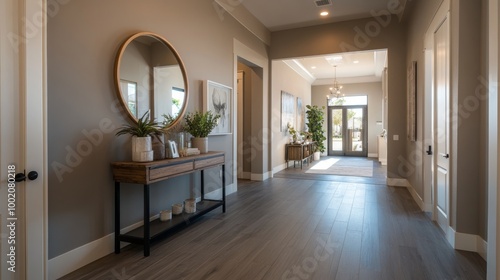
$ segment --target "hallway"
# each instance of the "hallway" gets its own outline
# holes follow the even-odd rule
[[[274,178],[262,182],[250,181],[240,181],[238,192],[227,196],[228,206],[225,215],[218,211],[203,217],[189,227],[152,246],[151,257],[144,258],[141,247],[136,245],[127,246],[119,255],[111,254],[61,279],[279,279],[367,279],[371,280],[434,279],[485,279],[486,263],[477,253],[452,250],[437,226],[420,210],[406,189],[390,187],[380,184],[358,183],[321,179],[320,180],[291,178]]]

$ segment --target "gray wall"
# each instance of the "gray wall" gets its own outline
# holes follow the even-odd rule
[[[92,0],[88,1],[73,1],[61,7],[56,16],[48,18],[48,95],[49,203],[49,259],[105,236],[113,232],[113,183],[110,168],[110,161],[131,160],[129,137],[114,137],[115,129],[128,122],[125,114],[120,112],[113,83],[113,68],[115,56],[119,46],[131,34],[141,31],[156,32],[169,40],[179,53],[185,64],[189,80],[189,97],[188,111],[202,109],[202,81],[209,79],[232,87],[234,71],[233,37],[266,58],[268,48],[230,16],[215,9],[211,1],[152,1],[115,0],[103,1]],[[152,186],[152,212],[154,213],[188,197],[190,193],[189,187],[196,184],[200,178],[194,175],[181,177]],[[142,210],[141,187],[126,184],[123,188],[122,227],[141,221]],[[226,151],[227,174],[228,184],[232,184],[232,135],[209,137],[209,149]]]
[[[388,49],[388,123],[387,128],[388,136],[388,162],[387,167],[388,177],[395,178],[404,177],[404,172],[399,171],[402,164],[401,158],[406,157],[406,144],[404,140],[406,133],[406,67],[405,63],[406,59],[406,29],[404,24],[400,24],[396,16],[388,18],[371,18],[328,24],[317,26],[276,32],[272,33],[272,42],[270,52],[271,59],[277,59],[336,53],[360,50]],[[399,141],[393,140],[393,135],[399,135]]]
[[[480,89],[483,94],[486,90],[480,81],[480,77],[486,77],[485,64],[486,28],[480,29],[485,26],[487,17],[481,17],[481,12],[485,13],[485,6],[481,7],[481,1],[452,1],[451,16],[451,38],[452,42],[451,57],[451,106],[452,110],[451,123],[451,151],[450,155],[452,174],[450,182],[451,192],[451,225],[457,232],[477,234],[486,239],[486,226],[487,216],[486,209],[487,195],[485,178],[487,155],[483,147],[487,147],[486,126],[486,113],[487,103],[477,97],[476,90]],[[408,20],[408,49],[407,62],[416,61],[419,66],[418,70],[417,99],[417,142],[407,142],[407,158],[410,165],[414,167],[412,172],[408,172],[408,180],[420,196],[424,196],[423,168],[420,156],[414,156],[422,152],[428,139],[424,139],[424,123],[431,123],[429,115],[424,114],[424,84],[424,36],[431,21],[442,1],[426,0],[422,1],[412,1],[409,7],[412,12]]]
[[[377,125],[377,121],[382,122],[382,82],[372,82],[371,83],[367,83],[345,84],[341,83],[343,87],[342,92],[346,96],[353,96],[368,95],[368,118],[367,116],[368,124],[368,154],[378,154],[378,136],[382,131],[382,125]],[[326,104],[326,95],[329,94],[329,89],[332,85],[324,85],[320,86],[312,86],[312,105],[325,106]],[[325,115],[325,121],[324,128],[327,133],[327,118]]]
[[[278,171],[285,163],[285,144],[289,143],[290,135],[288,131],[281,131],[281,91],[287,92],[293,95],[295,99],[295,124],[292,124],[297,131],[301,131],[305,130],[297,127],[297,98],[301,98],[303,110],[307,110],[305,106],[311,104],[311,84],[282,61],[278,60],[272,62],[272,83],[271,87],[272,117],[272,129],[273,133],[272,138],[273,139],[272,164],[273,168],[278,168]]]

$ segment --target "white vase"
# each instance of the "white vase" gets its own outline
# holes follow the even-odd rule
[[[154,154],[152,148],[152,144],[151,137],[149,136],[145,137],[141,137],[133,136],[132,139],[132,161],[137,162],[146,162],[153,161],[153,156]]]
[[[208,151],[208,137],[198,138],[194,137],[196,138],[192,138],[192,146],[199,149],[200,153],[207,153]]]
[[[317,161],[315,160],[320,160],[321,152],[317,151],[319,152],[314,152],[314,160]]]

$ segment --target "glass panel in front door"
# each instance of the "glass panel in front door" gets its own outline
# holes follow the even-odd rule
[[[362,152],[363,150],[363,108],[348,108],[347,111],[347,152]]]
[[[330,145],[332,151],[343,151],[343,112],[342,108],[338,108],[340,109],[332,109],[331,112],[331,122],[330,120],[331,128],[331,134]]]

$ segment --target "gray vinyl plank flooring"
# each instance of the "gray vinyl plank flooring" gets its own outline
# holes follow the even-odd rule
[[[238,192],[227,196],[227,212],[215,211],[201,218],[186,228],[152,245],[150,257],[144,257],[142,247],[137,245],[126,246],[119,255],[110,254],[62,278],[63,280],[80,279],[191,279],[252,279],[362,279],[404,280],[409,279],[472,279],[486,279],[486,262],[476,253],[453,250],[438,227],[425,213],[421,212],[406,189],[389,187],[382,183],[380,178],[384,171],[379,165],[374,167],[375,178],[342,178],[323,175],[316,178],[308,174],[304,176],[304,170],[289,170],[272,179],[262,182],[240,181]]]

